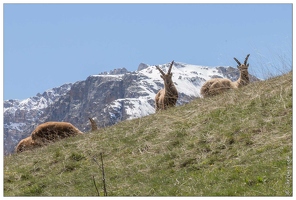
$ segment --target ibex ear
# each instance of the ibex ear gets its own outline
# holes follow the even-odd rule
[[[164,76],[162,75],[159,76],[163,79],[164,79]]]

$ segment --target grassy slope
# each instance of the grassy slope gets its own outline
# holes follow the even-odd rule
[[[93,181],[94,176],[101,195],[103,195],[101,169],[93,160],[94,157],[100,163],[100,152],[104,152],[104,162],[108,196],[218,196],[233,195],[260,196],[264,195],[281,196],[292,195],[292,73],[265,81],[253,83],[244,88],[207,99],[198,99],[186,105],[173,108],[163,112],[134,120],[122,122],[114,126],[73,138],[69,138],[46,147],[15,155],[4,157],[4,196],[97,196]]]

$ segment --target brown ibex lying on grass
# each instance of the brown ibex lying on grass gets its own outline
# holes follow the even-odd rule
[[[30,150],[37,147],[43,146],[49,143],[54,142],[67,137],[84,134],[81,131],[70,123],[64,122],[47,122],[42,124],[41,124],[32,132],[30,136],[24,139],[19,142],[16,148],[16,152],[18,153],[22,152],[26,150]],[[90,121],[92,126],[92,131],[94,131],[94,127],[98,127],[93,119],[89,118]]]
[[[171,70],[174,63],[174,61],[172,61],[168,70],[167,74],[165,74],[157,65],[156,67],[160,72],[161,73],[160,77],[164,80],[164,88],[159,91],[156,95],[155,100],[155,109],[156,111],[168,109],[166,108],[175,106],[178,98],[178,92],[172,80],[172,75]]]
[[[248,57],[249,59],[250,54],[248,54],[245,59],[244,63],[242,65],[235,57],[234,59],[238,64],[237,68],[238,68],[240,72],[240,76],[237,81],[233,82],[230,80],[226,78],[217,78],[211,79],[205,82],[203,86],[201,88],[200,93],[203,97],[207,97],[219,94],[224,92],[230,89],[234,89],[239,88],[248,84],[249,84],[249,75],[248,70],[249,64],[247,63]]]

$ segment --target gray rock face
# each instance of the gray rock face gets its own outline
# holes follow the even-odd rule
[[[49,121],[62,121],[69,122],[78,128],[83,132],[87,132],[92,128],[87,118],[92,117],[100,128],[112,125],[124,120],[127,120],[144,116],[154,113],[154,99],[157,92],[163,88],[163,81],[160,77],[160,73],[155,67],[141,63],[136,72],[128,72],[125,68],[113,70],[108,73],[102,73],[98,75],[89,76],[86,80],[77,82],[73,84],[66,84],[54,89],[48,90],[42,94],[38,94],[34,97],[29,98],[22,101],[16,100],[9,100],[4,102],[4,154],[8,154],[12,152],[20,140],[29,136],[34,129],[40,124]],[[173,81],[179,93],[179,98],[176,105],[181,105],[199,97],[200,88],[205,81],[214,77],[226,77],[236,81],[239,75],[237,68],[227,67],[218,67],[214,68],[192,65],[181,63],[175,63],[172,69],[173,77]],[[158,66],[166,71],[169,64],[165,64]],[[251,81],[259,80],[251,76]]]

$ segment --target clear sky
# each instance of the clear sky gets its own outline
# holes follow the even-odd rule
[[[292,66],[292,4],[4,4],[3,11],[4,24],[3,28],[4,48],[4,100],[13,99],[24,99],[43,92],[48,89],[59,86],[65,83],[72,83],[86,79],[89,75],[124,67],[131,71],[135,71],[140,63],[145,63],[151,65],[168,63],[173,60],[190,64],[210,66],[236,66],[233,56],[242,61],[249,52],[250,72],[260,76],[279,67],[282,63]]]

